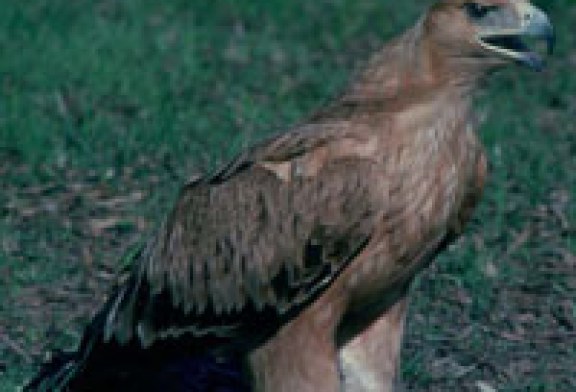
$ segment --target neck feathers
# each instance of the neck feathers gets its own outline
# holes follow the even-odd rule
[[[436,99],[437,94],[447,93],[463,97],[471,95],[475,89],[482,74],[481,70],[470,66],[459,59],[452,58],[444,54],[440,48],[426,35],[426,20],[424,16],[417,22],[415,26],[386,45],[370,59],[366,67],[358,79],[351,84],[342,97],[342,101],[363,102],[386,101],[388,106],[396,108],[410,104],[419,103]]]

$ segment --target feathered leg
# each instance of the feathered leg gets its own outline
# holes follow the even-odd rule
[[[249,354],[247,362],[254,392],[340,392],[340,381],[337,357],[337,351],[333,336],[333,332],[341,316],[341,308],[338,303],[328,300],[331,295],[326,295],[297,317],[281,328],[275,336]]]
[[[404,295],[364,331],[345,344],[340,350],[339,355],[340,364],[343,377],[343,390],[347,392],[393,392],[398,382],[397,375],[399,368],[399,359],[408,299]]]

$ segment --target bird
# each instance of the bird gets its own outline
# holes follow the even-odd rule
[[[24,389],[30,391],[152,390],[289,392],[392,391],[398,379],[399,357],[411,285],[416,275],[461,234],[482,194],[487,174],[487,158],[476,132],[480,122],[474,110],[474,97],[486,78],[496,70],[514,64],[541,71],[554,46],[554,28],[545,12],[525,0],[440,0],[431,5],[412,27],[392,39],[373,54],[362,71],[332,101],[289,129],[250,146],[212,175],[200,176],[184,185],[170,213],[131,258],[130,267],[120,273],[107,301],[88,324],[77,351],[56,355]],[[525,37],[546,42],[549,53],[541,53],[526,43]]]

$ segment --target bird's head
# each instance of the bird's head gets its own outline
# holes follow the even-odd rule
[[[546,14],[526,0],[440,0],[430,11],[424,21],[424,27],[436,50],[442,51],[443,55],[465,60],[490,67],[501,65],[511,62],[519,63],[536,70],[541,70],[544,66],[544,55],[537,42],[545,42],[548,55],[552,52],[554,45],[554,29]]]

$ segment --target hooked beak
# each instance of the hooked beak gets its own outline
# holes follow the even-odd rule
[[[540,71],[544,69],[545,65],[545,61],[542,55],[528,46],[522,39],[529,37],[533,40],[541,40],[546,42],[548,56],[553,53],[555,42],[555,36],[554,29],[547,15],[540,9],[527,2],[522,1],[513,3],[513,9],[509,10],[503,11],[499,21],[500,27],[492,26],[479,33],[479,43],[486,49],[512,59],[535,70]],[[497,18],[494,22],[498,22]]]

